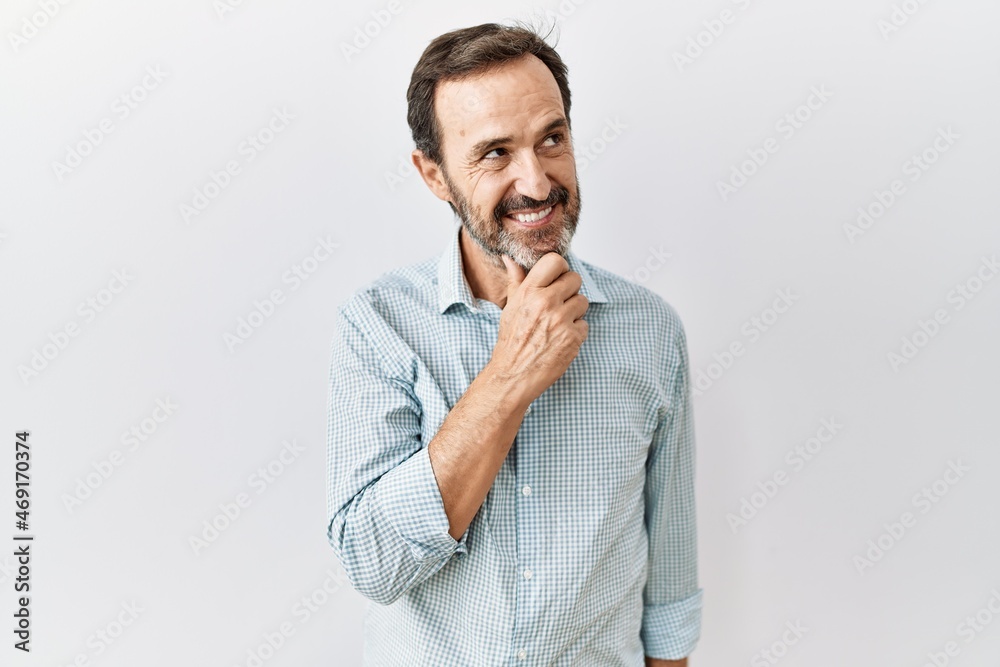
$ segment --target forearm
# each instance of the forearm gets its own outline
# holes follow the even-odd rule
[[[435,436],[428,445],[428,453],[450,526],[449,534],[457,540],[465,532],[481,506],[507,455],[519,428],[530,400],[520,394],[512,382],[488,364],[474,380],[449,413]]]
[[[688,661],[686,657],[679,660],[665,660],[646,657],[645,660],[645,667],[688,667]]]

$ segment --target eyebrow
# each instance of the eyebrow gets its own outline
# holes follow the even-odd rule
[[[487,139],[477,142],[467,155],[471,158],[477,158],[492,149],[513,142],[513,137],[507,136]],[[545,135],[558,128],[565,128],[569,126],[564,116],[555,119],[551,122],[542,130],[541,134]]]

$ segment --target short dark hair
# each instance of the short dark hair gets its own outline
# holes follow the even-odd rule
[[[549,35],[542,36],[531,26],[519,23],[510,26],[493,23],[486,24],[455,30],[439,36],[428,45],[415,66],[407,92],[408,111],[407,118],[416,147],[438,165],[444,164],[441,149],[441,128],[436,115],[434,101],[437,83],[441,81],[453,81],[497,69],[504,64],[530,54],[536,56],[549,68],[560,90],[568,126],[571,98],[568,82],[568,69],[556,51],[545,40]]]

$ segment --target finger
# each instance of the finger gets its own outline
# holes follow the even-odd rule
[[[501,254],[501,256],[506,268],[508,283],[507,287],[508,292],[512,289],[516,289],[525,279],[525,273],[523,268],[513,260],[510,256]]]
[[[589,308],[589,301],[583,294],[576,294],[565,302],[565,311],[572,322],[583,317]]]
[[[542,256],[535,264],[525,278],[525,282],[534,287],[546,287],[562,274],[570,270],[568,263],[564,257],[555,252],[549,252]]]
[[[582,285],[582,278],[579,273],[572,271],[567,271],[559,276],[548,288],[553,289],[559,296],[561,301],[565,301],[574,295],[578,293]]]

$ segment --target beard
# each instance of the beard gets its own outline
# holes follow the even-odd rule
[[[538,260],[549,252],[555,252],[565,257],[577,227],[580,208],[579,182],[577,178],[575,194],[560,186],[553,186],[546,200],[541,201],[519,195],[501,200],[488,217],[480,214],[456,188],[443,168],[442,173],[451,195],[457,205],[448,202],[469,235],[498,268],[505,269],[500,255],[508,255],[528,273]],[[511,230],[505,226],[504,216],[511,211],[544,208],[560,204],[559,216],[540,228],[530,229],[522,228],[511,222]]]

